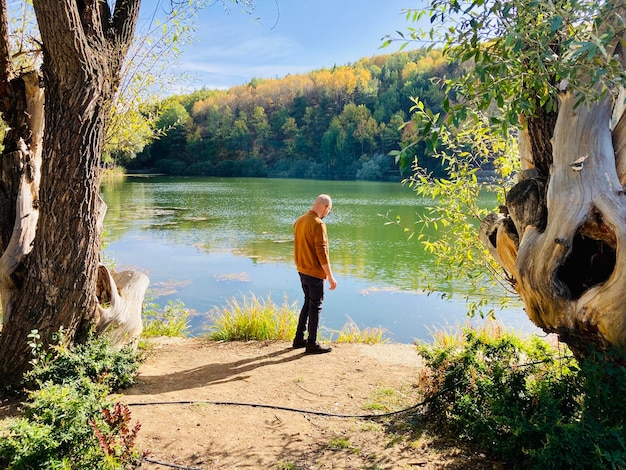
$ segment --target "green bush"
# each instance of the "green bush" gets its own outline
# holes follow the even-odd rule
[[[0,444],[0,462],[6,462],[9,468],[15,469],[28,468],[63,468],[62,463],[69,468],[97,468],[97,464],[103,456],[88,420],[96,416],[103,405],[102,401],[106,396],[106,389],[84,378],[71,384],[44,383],[41,389],[31,392],[27,401],[24,405],[24,417],[12,423],[9,428],[8,436],[4,438]]]
[[[626,413],[626,369],[623,365],[623,357],[615,361],[618,354],[614,351],[604,354],[593,350],[580,364],[576,380],[576,389],[580,390],[576,402],[578,406],[572,414],[559,421],[551,433],[547,435],[543,448],[529,450],[530,462],[537,468],[557,468],[580,469],[599,468],[626,469],[626,429],[624,424]]]
[[[626,369],[593,354],[580,364],[569,355],[565,356],[538,337],[523,339],[513,333],[500,330],[479,331],[465,328],[462,335],[451,341],[450,336],[431,345],[418,345],[418,351],[426,360],[427,370],[420,384],[427,397],[431,397],[427,413],[431,419],[440,421],[465,441],[474,444],[514,467],[528,469],[566,468],[570,469],[619,468],[626,466],[626,437],[623,424],[626,408],[623,398],[626,384]]]
[[[139,465],[142,456],[134,447],[134,442],[139,426],[129,427],[130,413],[126,406],[112,403],[110,396],[112,390],[122,388],[131,384],[140,362],[136,353],[130,349],[116,350],[102,337],[92,338],[87,343],[70,348],[58,344],[45,353],[37,343],[38,336],[35,331],[31,336],[33,350],[38,353],[33,361],[33,370],[26,375],[25,384],[32,389],[23,405],[23,417],[2,422],[0,429],[0,467],[12,470],[31,469],[103,469],[120,470]]]
[[[61,344],[52,347],[51,351],[45,354],[40,352],[33,361],[34,367],[25,375],[24,382],[27,387],[36,387],[50,381],[61,384],[70,383],[85,377],[96,383],[101,383],[113,391],[126,388],[134,383],[134,378],[141,362],[140,356],[130,347],[125,347],[119,350],[111,347],[109,340],[104,336],[92,336],[86,343],[76,345],[70,348]],[[36,336],[30,335],[36,340]],[[37,346],[32,342],[33,347]]]

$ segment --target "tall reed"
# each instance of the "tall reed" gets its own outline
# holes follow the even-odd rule
[[[360,343],[371,344],[384,343],[388,342],[388,338],[383,337],[387,330],[381,327],[374,327],[362,329],[350,318],[340,331],[331,330],[331,337],[334,342],[339,343]],[[334,334],[337,334],[337,338],[334,340]]]
[[[269,295],[264,299],[258,298],[252,294],[250,297],[245,297],[241,300],[234,298],[228,301],[224,307],[216,308],[212,314],[213,324],[209,329],[209,337],[214,340],[232,341],[237,340],[293,340],[297,326],[297,307],[295,303],[289,303],[285,297],[281,306],[276,305]]]

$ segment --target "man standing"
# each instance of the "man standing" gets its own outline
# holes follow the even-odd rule
[[[306,348],[305,352],[311,354],[318,354],[330,352],[333,348],[321,346],[317,341],[317,334],[322,303],[324,296],[324,279],[328,279],[330,290],[335,290],[337,283],[330,268],[328,241],[326,226],[322,219],[330,213],[332,206],[332,201],[329,195],[321,194],[315,200],[311,209],[305,214],[298,218],[294,225],[294,259],[301,281],[302,288],[305,296],[303,306],[300,313],[298,325],[293,344],[294,348]],[[304,336],[308,326],[308,337],[306,342]]]

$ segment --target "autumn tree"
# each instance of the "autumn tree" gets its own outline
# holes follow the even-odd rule
[[[429,102],[441,102],[442,91],[428,79],[439,70],[454,74],[454,66],[446,66],[439,53],[423,49],[360,60],[353,65],[270,79],[252,79],[247,84],[235,86],[227,90],[203,90],[187,96],[172,96],[160,103],[166,108],[178,100],[189,113],[191,120],[165,132],[165,137],[139,154],[127,167],[137,169],[156,168],[159,172],[211,176],[249,176],[250,162],[244,162],[248,153],[272,176],[354,179],[361,166],[367,162],[370,167],[376,154],[386,154],[393,148],[397,148],[403,116],[407,116],[411,105],[408,93],[415,93]],[[366,171],[371,176],[377,173],[383,178],[397,178],[397,171],[384,172],[379,167],[377,172]],[[185,135],[185,139],[171,140],[170,134]],[[256,170],[254,176],[262,176]]]
[[[601,351],[626,350],[626,230],[626,198],[623,191],[626,180],[626,118],[624,114],[624,58],[626,5],[621,1],[588,2],[576,0],[463,2],[443,0],[431,0],[427,9],[407,12],[415,22],[427,18],[435,27],[425,32],[414,28],[404,39],[433,41],[451,61],[467,67],[461,78],[444,81],[448,96],[442,113],[433,112],[416,99],[413,123],[421,139],[448,161],[448,178],[433,180],[417,166],[412,182],[422,194],[430,193],[443,201],[439,216],[455,218],[467,233],[448,240],[449,253],[474,253],[453,264],[471,274],[483,254],[467,249],[471,225],[467,220],[481,187],[476,176],[480,163],[490,161],[504,181],[503,202],[498,212],[483,217],[480,238],[512,289],[519,295],[532,322],[548,333],[555,333],[580,357],[586,357],[592,345]],[[457,209],[447,213],[446,202]]]

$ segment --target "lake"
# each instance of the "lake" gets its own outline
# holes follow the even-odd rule
[[[326,290],[321,320],[322,330],[338,330],[351,319],[361,328],[381,327],[387,330],[386,337],[396,342],[411,343],[415,340],[429,340],[431,331],[467,322],[463,285],[447,286],[446,291],[452,294],[452,300],[445,300],[435,293],[428,294],[421,289],[424,284],[415,267],[428,267],[433,263],[422,250],[416,237],[409,239],[403,227],[412,227],[427,203],[418,199],[411,189],[398,183],[259,179],[127,176],[122,180],[109,180],[102,184],[102,195],[108,207],[105,223],[105,256],[118,270],[135,269],[145,272],[151,279],[150,298],[163,307],[169,301],[181,301],[194,312],[191,318],[191,335],[202,334],[211,322],[211,313],[234,298],[240,301],[245,297],[269,298],[278,305],[296,303],[299,311],[303,295],[293,261],[293,222],[310,208],[314,198],[322,192],[333,197],[333,210],[325,220],[329,232],[331,264],[339,286],[333,291]],[[522,331],[537,332],[520,307],[497,312],[496,317],[507,325]],[[384,224],[400,217],[402,224]]]

